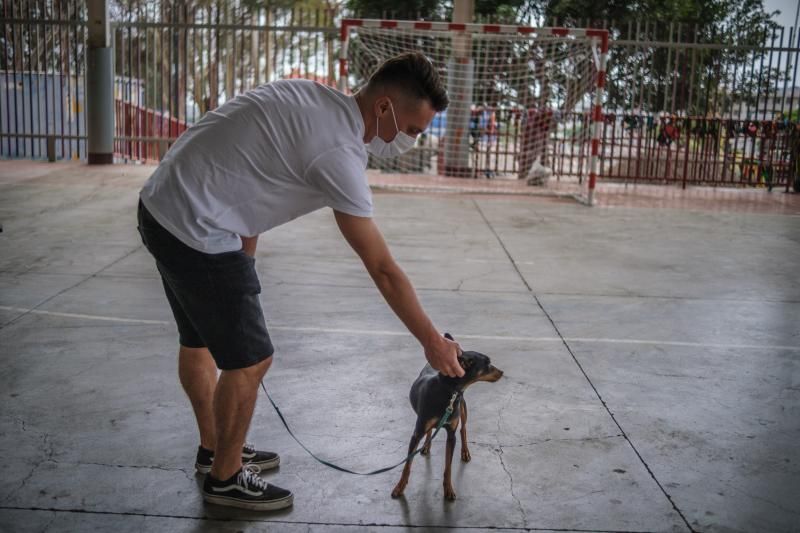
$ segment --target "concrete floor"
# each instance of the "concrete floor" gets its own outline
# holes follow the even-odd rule
[[[313,461],[288,435],[264,397],[259,399],[250,434],[251,441],[282,454],[282,467],[267,479],[295,491],[296,505],[286,512],[263,514],[204,506],[192,466],[198,441],[190,409],[176,378],[176,332],[151,259],[138,241],[134,209],[138,190],[151,167],[88,168],[82,165],[1,162],[0,171],[0,354],[0,480],[0,531],[166,531],[170,532],[463,530],[800,532],[800,216],[677,209],[588,208],[569,202],[520,197],[375,193],[376,217],[398,259],[416,285],[424,305],[440,328],[452,332],[465,348],[484,351],[506,375],[496,384],[479,383],[468,391],[472,463],[454,462],[455,503],[442,501],[443,438],[436,439],[432,456],[415,460],[405,500],[388,496],[400,471],[365,478],[334,472]],[[266,384],[301,439],[320,455],[354,469],[371,470],[401,459],[415,420],[406,393],[424,362],[420,349],[383,302],[325,209],[261,236],[258,257],[264,307],[278,354]]]

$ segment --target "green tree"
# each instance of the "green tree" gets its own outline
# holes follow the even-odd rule
[[[784,79],[786,74],[768,64],[766,47],[771,44],[777,27],[765,9],[763,0],[640,0],[636,2],[621,0],[548,0],[543,7],[542,14],[548,19],[566,26],[608,26],[614,40],[645,42],[650,44],[615,44],[610,50],[608,68],[607,107],[613,109],[639,108],[644,111],[681,111],[694,115],[718,114],[732,111],[731,106],[738,102],[751,103]],[[726,44],[731,46],[717,49],[693,47],[694,43]],[[664,44],[668,41],[690,43],[691,47],[677,47]]]
[[[576,27],[607,27],[613,39],[632,42],[612,46],[609,55],[606,106],[612,109],[640,109],[644,111],[680,111],[695,115],[717,114],[731,111],[731,106],[743,103],[751,104],[787,77],[776,65],[770,66],[766,48],[772,44],[776,26],[761,0],[560,0],[509,0],[502,2],[475,0],[475,19],[536,25],[540,22]],[[427,19],[450,19],[453,7],[453,0],[416,0],[403,4],[405,13],[397,11],[394,16],[418,15]],[[383,0],[347,0],[346,7],[358,16],[377,18],[392,14]],[[536,50],[510,46],[505,50],[494,50],[494,54],[506,53],[512,65],[526,60],[526,55],[537,56]],[[476,87],[477,100],[498,101],[501,97],[492,86]],[[715,49],[692,47],[694,43],[728,44],[728,47]],[[566,73],[540,73],[553,78],[565,78]],[[690,43],[688,47],[669,45],[668,41]]]
[[[129,78],[141,76],[146,89],[144,107],[168,110],[172,116],[187,118],[186,97],[190,94],[201,115],[238,93],[271,79],[293,75],[293,69],[306,74],[310,65],[328,64],[328,71],[318,77],[334,79],[335,32],[324,33],[324,42],[321,47],[317,41],[320,32],[297,31],[237,30],[216,25],[281,26],[302,26],[335,25],[334,12],[341,8],[341,2],[333,0],[176,0],[172,3],[154,0],[118,0],[110,5],[113,21],[143,21],[172,24],[176,26],[146,28],[136,25],[129,31],[116,31],[117,74]],[[183,23],[199,23],[203,27],[183,28]],[[274,63],[279,67],[292,64],[286,71],[276,71]],[[141,73],[138,65],[148,66]]]
[[[348,0],[345,5],[351,13],[362,18],[381,18],[385,16],[403,18],[414,18],[419,17],[430,20],[451,20],[453,10],[453,0],[410,0],[399,5],[394,5],[383,0]],[[499,2],[488,0],[476,0],[474,6],[476,19],[488,19],[511,23],[520,22],[526,22],[541,9],[540,2],[535,2],[528,0],[507,0]]]

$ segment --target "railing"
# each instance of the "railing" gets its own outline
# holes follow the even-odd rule
[[[335,84],[334,51],[337,35],[334,10],[269,10],[259,7],[247,7],[244,3],[230,2],[141,4],[130,1],[112,24],[116,73],[120,79],[129,80],[126,90],[117,98],[138,108],[148,108],[187,124],[193,124],[208,111],[217,107],[234,96],[267,82],[287,78],[307,78],[331,85]]]
[[[116,129],[114,152],[116,156],[126,161],[138,161],[148,163],[157,163],[164,155],[170,146],[188,127],[187,123],[172,117],[166,117],[161,113],[154,110],[133,105],[129,102],[117,99],[115,103]]]
[[[0,155],[7,157],[46,157],[49,146],[58,158],[82,158],[86,156],[86,127],[84,111],[86,28],[86,12],[83,2],[72,1],[56,2],[33,2],[10,0],[3,2],[0,14],[0,111]],[[57,142],[53,145],[48,139],[54,137]]]
[[[606,122],[603,127],[601,180],[748,186],[787,186],[797,177],[799,87],[800,35],[792,29],[776,28],[758,38],[726,32],[699,35],[690,25],[643,23],[607,24],[613,37],[608,68]],[[132,0],[113,3],[112,30],[115,59],[115,153],[120,160],[156,162],[178,135],[207,112],[228,99],[259,84],[281,78],[301,77],[334,84],[339,11],[248,8],[244,2],[143,2]],[[86,9],[83,0],[8,0],[0,11],[0,155],[4,157],[49,158],[86,158],[85,96]],[[531,163],[522,115],[529,111],[492,104],[475,108],[470,126],[471,166],[475,177],[523,176]],[[544,165],[554,170],[556,178],[586,175],[588,146],[571,133],[587,127],[585,115],[569,113],[547,137],[547,150],[537,156]],[[438,118],[412,155],[421,173],[435,170],[445,127]],[[390,170],[393,163],[374,163]],[[591,21],[582,21],[577,25],[598,25]]]
[[[335,84],[334,56],[338,33],[335,10],[281,9],[268,10],[238,2],[205,2],[198,6],[188,2],[145,2],[131,1],[112,3],[112,29],[115,58],[115,155],[122,160],[157,161],[182,131],[228,99],[265,82],[286,78],[307,78],[331,85]],[[87,31],[85,2],[81,0],[42,1],[8,0],[0,10],[0,157],[82,159],[87,156],[85,106]]]
[[[757,121],[694,117],[605,114],[601,132],[602,179],[607,181],[659,183],[663,184],[753,187],[791,187],[797,178],[800,149],[800,124],[790,120]],[[573,113],[560,117],[557,125],[528,128],[522,122],[522,110],[482,107],[473,111],[470,134],[472,177],[510,177],[525,176],[531,164],[524,158],[534,145],[543,144],[533,157],[554,172],[553,180],[575,179],[585,175],[590,146],[581,131],[589,127],[589,117],[584,113]],[[438,165],[445,132],[446,114],[436,118],[416,148],[400,160],[369,160],[372,167],[391,172],[404,170],[419,173],[434,173]]]
[[[675,183],[684,186],[688,184],[701,184],[735,186],[789,187],[795,179],[797,157],[800,150],[800,124],[786,120],[757,121],[692,117],[687,118],[628,115],[619,116],[609,115],[603,127],[604,179],[617,181]]]

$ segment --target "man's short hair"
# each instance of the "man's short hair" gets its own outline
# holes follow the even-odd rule
[[[399,89],[410,97],[419,100],[425,99],[429,100],[433,108],[438,112],[445,110],[449,103],[447,92],[436,69],[429,59],[423,54],[418,52],[407,52],[388,59],[372,74],[368,83],[369,88],[393,86]]]

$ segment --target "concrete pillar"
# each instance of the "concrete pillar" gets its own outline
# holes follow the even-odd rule
[[[88,164],[113,164],[114,120],[115,116],[113,86],[113,50],[110,44],[111,42],[108,0],[87,0],[88,16],[88,34],[86,112],[88,143]]]
[[[456,33],[453,37],[452,56],[448,61],[448,93],[450,100],[447,117],[443,163],[445,176],[471,177],[473,172],[469,165],[469,128],[474,80],[474,62],[471,56],[471,35]],[[453,15],[453,23],[472,23],[474,16],[474,0],[455,0]]]

